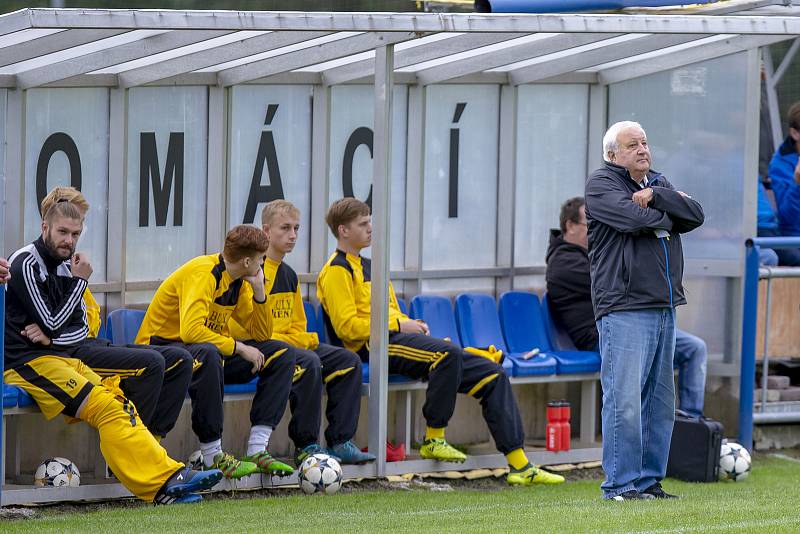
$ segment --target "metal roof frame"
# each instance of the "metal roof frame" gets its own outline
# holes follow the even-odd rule
[[[185,73],[238,59],[288,46],[319,37],[329,35],[329,32],[268,32],[257,36],[245,39],[226,45],[195,52],[145,66],[125,71],[119,74],[119,87],[130,87],[142,85]]]
[[[800,35],[800,6],[776,0],[734,0],[712,8],[698,9],[687,15],[655,10],[630,14],[565,15],[377,13],[330,13],[78,9],[26,9],[0,16],[0,87],[27,89],[42,86],[105,86],[125,88],[147,85],[201,84],[224,87],[245,83],[309,83],[329,85],[370,82],[374,74],[374,50],[387,44],[398,44],[394,56],[395,83],[427,84],[477,82],[520,84],[559,81],[578,81],[605,84],[781,41]],[[104,40],[127,35],[134,39],[120,44],[104,46]],[[330,42],[311,45],[310,40],[331,38]],[[710,44],[706,38],[720,36]],[[137,40],[136,31],[146,35]]]

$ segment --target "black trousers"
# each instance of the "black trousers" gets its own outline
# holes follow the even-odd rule
[[[165,436],[173,428],[178,417],[192,376],[192,357],[187,351],[177,347],[165,347],[138,345],[119,346],[103,339],[88,339],[75,350],[73,355],[82,361],[102,377],[116,375],[121,377],[120,385],[124,393],[135,405],[142,421],[154,435]]]
[[[329,447],[352,439],[356,431],[360,414],[362,375],[362,364],[358,355],[346,349],[321,343],[315,351],[294,348],[297,354],[296,369],[289,399],[292,416],[288,428],[289,436],[299,449],[318,441],[321,422],[321,405],[323,384],[327,392],[326,416],[328,423],[325,433],[326,441]]]
[[[485,358],[467,353],[452,343],[425,335],[390,332],[388,349],[389,361],[389,373],[403,375],[411,378],[429,381],[423,413],[428,425],[434,428],[446,427],[454,411],[456,392],[476,397],[481,403],[483,416],[499,451],[506,454],[524,445],[524,433],[520,413],[508,378],[501,366]],[[366,348],[359,352],[362,358],[368,355]]]
[[[224,359],[214,344],[185,344],[153,337],[150,342],[156,345],[165,344],[184,348],[194,357],[194,371],[188,391],[192,401],[192,428],[201,443],[214,442],[222,437],[224,413],[223,409],[224,383],[235,384],[251,382],[255,376],[252,372],[252,365],[237,354]],[[282,342],[270,340],[265,342],[246,341],[246,343],[259,349],[265,356],[265,365],[258,374],[258,383],[250,414],[251,424],[276,427],[285,410],[290,390],[295,360],[294,348]]]
[[[265,364],[259,372],[256,391],[251,408],[250,417],[251,425],[264,425],[274,427],[279,423],[286,408],[292,385],[292,378],[295,372],[296,349],[284,342],[273,340],[269,340],[264,342],[246,341],[248,345],[258,348],[265,355]],[[250,382],[256,376],[252,372],[252,364],[237,355],[225,359],[224,374],[224,384],[237,384]]]

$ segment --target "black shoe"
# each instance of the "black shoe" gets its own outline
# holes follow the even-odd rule
[[[635,490],[630,490],[618,495],[611,498],[609,500],[621,502],[625,501],[636,500],[651,500],[656,498],[651,494],[645,493],[641,493],[634,489]]]
[[[650,495],[657,499],[678,499],[679,496],[667,493],[663,489],[660,483],[657,482],[641,493],[645,495]]]

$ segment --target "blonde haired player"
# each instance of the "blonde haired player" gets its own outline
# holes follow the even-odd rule
[[[102,379],[72,354],[84,341],[88,332],[82,305],[82,295],[93,271],[86,255],[75,254],[75,247],[83,229],[83,215],[74,205],[65,202],[55,204],[44,214],[41,237],[14,253],[11,258],[11,279],[7,282],[5,325],[4,381],[28,392],[49,420],[62,413],[73,421],[83,420],[99,431],[102,454],[117,477],[133,494],[146,501],[167,504],[179,499],[183,502],[193,502],[201,499],[194,492],[212,487],[223,477],[220,471],[196,472],[171,459],[143,424],[133,405],[118,387],[118,377]]]

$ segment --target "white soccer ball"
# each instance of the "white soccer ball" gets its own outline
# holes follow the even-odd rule
[[[309,455],[300,465],[298,475],[301,489],[307,494],[311,494],[319,492],[331,495],[337,492],[340,488],[342,484],[343,475],[341,467],[338,461],[334,458],[326,454],[318,454]]]
[[[751,457],[748,451],[738,443],[732,442],[722,443],[721,448],[719,466],[719,475],[722,480],[740,481],[745,479],[749,475],[751,468]]]
[[[76,487],[80,485],[80,473],[76,465],[69,460],[61,457],[54,457],[46,460],[39,465],[34,476],[34,483],[36,487],[52,487],[69,486]]]
[[[203,458],[202,454],[200,450],[195,450],[189,457],[186,463],[187,467],[191,468],[191,469],[199,471],[203,470]]]

